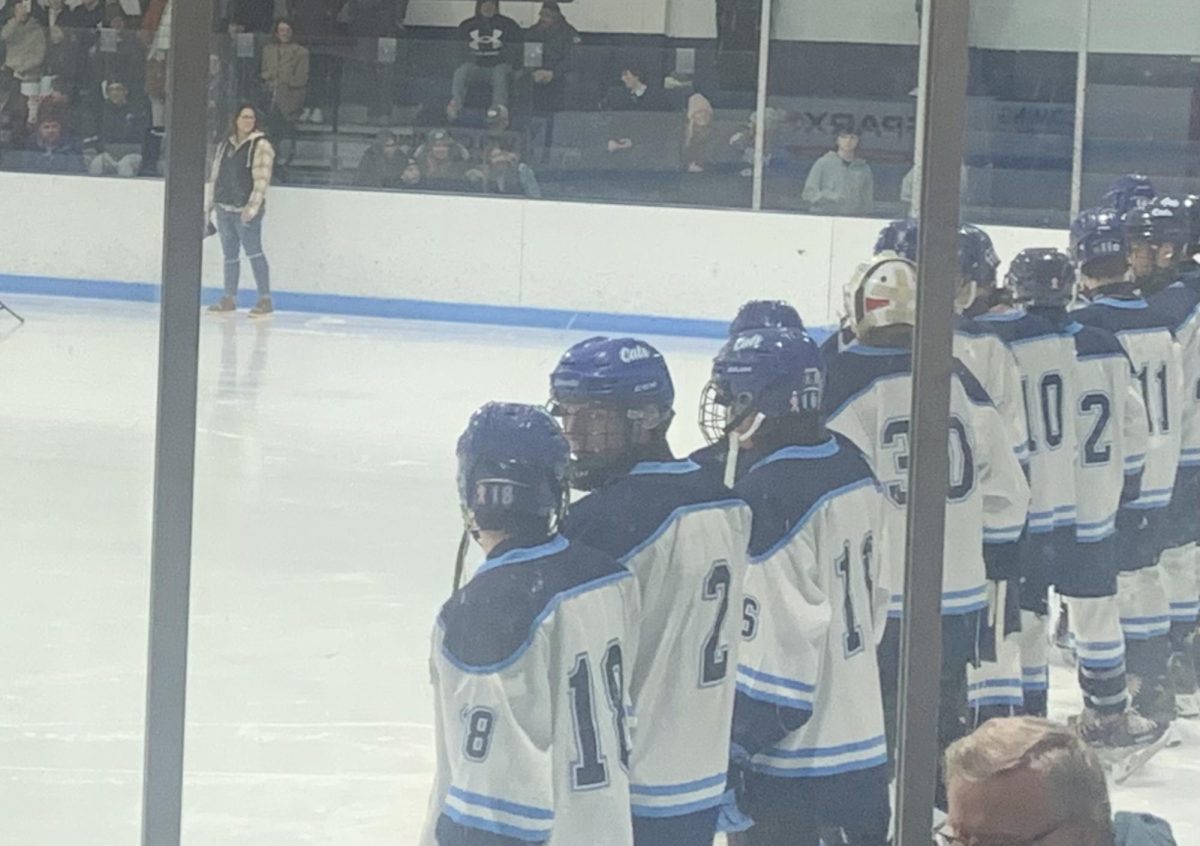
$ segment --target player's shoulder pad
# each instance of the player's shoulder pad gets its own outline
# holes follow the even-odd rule
[[[1077,359],[1081,359],[1109,357],[1116,357],[1128,359],[1127,353],[1115,334],[1109,330],[1101,327],[1081,324],[1076,322],[1069,327],[1069,331],[1073,334]]]
[[[952,373],[961,385],[969,400],[978,405],[994,405],[993,399],[984,387],[961,360],[955,357],[952,364]]]
[[[976,318],[978,323],[989,328],[1003,341],[1010,346],[1048,337],[1061,338],[1061,333],[1052,323],[1041,316],[1021,310],[1015,310],[1007,312],[989,313]]]
[[[1178,332],[1193,319],[1200,308],[1200,290],[1188,285],[1183,278],[1148,298],[1147,301],[1152,309],[1156,311],[1162,320],[1168,323],[1172,331]]]
[[[445,603],[438,618],[444,632],[443,652],[459,669],[479,673],[496,672],[516,661],[531,644],[541,623],[566,599],[603,587],[632,575],[610,556],[581,544],[570,542],[560,536],[538,547],[515,549],[485,562],[473,578]]]
[[[807,525],[824,505],[863,487],[878,488],[878,483],[863,455],[848,439],[833,433],[828,440],[819,445],[784,447],[759,460],[735,486],[735,492],[750,505],[753,516],[749,555],[756,560],[767,557]]]
[[[1153,307],[1143,299],[1120,299],[1108,297],[1100,297],[1084,308],[1070,314],[1076,321],[1085,325],[1099,326],[1115,333],[1146,331],[1160,329],[1174,333],[1174,318],[1164,315],[1160,309]]]
[[[961,315],[956,315],[954,319],[954,330],[956,334],[972,337],[983,337],[987,336],[1000,337],[993,325],[979,320]]]
[[[652,542],[680,516],[697,511],[745,506],[722,482],[722,473],[713,465],[703,467],[690,459],[680,461],[644,462],[635,466],[627,475],[590,494],[571,506],[562,531],[567,537],[597,548],[621,560]]]
[[[826,419],[832,418],[859,396],[868,391],[878,380],[911,374],[911,351],[907,349],[878,347],[856,344],[846,348],[827,362],[823,410]]]
[[[728,444],[723,440],[707,445],[696,450],[689,455],[688,459],[701,467],[701,472],[706,474],[717,473],[716,479],[723,485],[723,476],[728,450]]]

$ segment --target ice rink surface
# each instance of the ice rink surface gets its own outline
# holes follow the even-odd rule
[[[240,315],[204,318],[201,345],[184,839],[191,846],[323,844],[377,846],[414,843],[425,813],[432,758],[427,658],[429,632],[437,608],[447,595],[460,525],[454,482],[453,445],[471,410],[490,399],[542,402],[557,355],[587,333],[283,314],[256,324]],[[5,297],[29,322],[16,332],[0,314],[0,838],[0,846],[63,846],[137,843],[140,805],[158,310],[153,305],[30,297]],[[1186,724],[1184,746],[1166,751],[1113,795],[1117,809],[1156,811],[1172,820],[1180,846],[1200,844],[1200,724]],[[669,357],[679,393],[673,443],[682,452],[700,444],[693,411],[716,341],[649,337]],[[1060,717],[1078,709],[1078,694],[1067,670],[1056,670],[1054,704]]]

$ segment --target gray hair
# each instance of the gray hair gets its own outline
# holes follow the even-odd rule
[[[1115,837],[1104,769],[1097,754],[1069,727],[1039,718],[1023,716],[990,720],[970,735],[953,743],[945,753],[945,776],[947,785],[958,779],[980,782],[1004,773],[1022,770],[1036,772],[1044,777],[1052,794],[1053,804],[1066,810],[1070,819],[1087,824],[1101,839],[1096,843],[1113,844]]]

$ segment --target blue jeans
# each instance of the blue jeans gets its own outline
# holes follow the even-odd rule
[[[452,78],[452,97],[460,107],[464,107],[469,85],[476,83],[489,83],[491,88],[491,102],[492,106],[503,105],[507,107],[508,103],[511,68],[506,62],[488,67],[483,67],[467,62],[457,67]]]
[[[241,266],[240,255],[243,248],[250,262],[259,297],[270,296],[270,276],[269,265],[262,248],[262,225],[265,214],[265,206],[248,224],[241,221],[241,213],[218,207],[216,211],[216,225],[224,256],[224,295],[235,297],[238,291]]]

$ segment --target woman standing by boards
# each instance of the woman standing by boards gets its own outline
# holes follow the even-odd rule
[[[215,212],[215,229],[219,236],[224,257],[224,294],[218,302],[209,307],[210,312],[235,312],[241,267],[241,253],[243,248],[253,272],[258,293],[257,303],[249,312],[250,317],[263,317],[273,313],[269,265],[262,246],[262,231],[266,196],[273,172],[275,149],[260,127],[260,118],[255,106],[244,104],[236,111],[230,135],[217,145],[206,193],[206,216],[212,227],[212,216]]]

